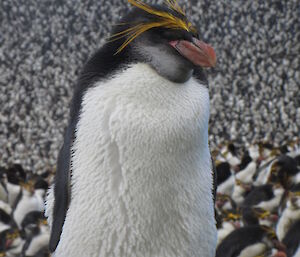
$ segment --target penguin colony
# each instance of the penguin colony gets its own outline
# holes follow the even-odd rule
[[[218,232],[218,244],[216,257],[235,257],[239,256],[258,257],[300,257],[300,141],[298,140],[279,146],[275,146],[265,142],[253,144],[243,147],[231,143],[220,145],[213,153],[218,174],[218,192],[215,207]],[[40,257],[49,256],[48,243],[50,236],[50,231],[43,213],[44,205],[41,199],[44,195],[50,181],[53,177],[52,172],[45,172],[39,176],[29,171],[24,171],[20,165],[16,164],[8,168],[1,168],[0,199],[0,256],[31,257]]]
[[[18,162],[25,168],[43,172],[45,166],[53,167],[56,163],[58,151],[61,145],[63,134],[68,118],[68,110],[74,84],[74,79],[87,59],[105,40],[113,25],[128,9],[126,1],[82,0],[47,1],[25,0],[0,0],[1,24],[0,51],[0,70],[3,75],[0,79],[0,103],[1,107],[0,138],[0,165]],[[226,140],[249,142],[267,137],[279,142],[290,139],[292,135],[298,135],[300,127],[300,93],[299,89],[300,73],[300,59],[296,58],[299,52],[300,29],[299,16],[299,0],[282,1],[278,0],[269,1],[237,0],[233,2],[216,0],[179,0],[179,3],[186,6],[193,23],[199,26],[200,31],[208,42],[212,43],[218,56],[218,71],[209,76],[211,104],[210,137],[212,147]],[[159,3],[163,0],[147,0],[146,3]]]
[[[0,255],[2,257],[44,257],[49,256],[48,247],[50,234],[46,219],[44,215],[45,206],[44,199],[51,173],[47,171],[39,175],[24,170],[21,165],[16,164],[8,168],[0,167],[0,174]]]
[[[261,256],[284,257],[300,257],[300,148],[299,139],[281,146],[274,146],[270,143],[264,142],[247,146],[244,150],[237,148],[233,143],[225,146],[220,146],[219,150],[214,152],[216,161],[217,179],[218,188],[215,207],[218,232],[218,243],[216,257],[232,257],[243,256],[256,257]]]
[[[235,226],[243,226],[239,229],[230,232],[230,222],[223,222],[219,236],[219,244],[216,256],[224,256],[224,252],[231,256],[256,256],[269,254],[276,256],[298,255],[298,240],[289,240],[289,235],[294,235],[298,230],[297,213],[299,205],[298,200],[299,191],[297,187],[298,179],[297,175],[298,171],[297,167],[292,171],[286,172],[285,163],[292,164],[286,166],[293,166],[297,160],[291,161],[291,157],[286,154],[291,149],[278,149],[284,153],[275,160],[269,160],[271,164],[270,170],[262,172],[255,170],[259,164],[265,160],[261,154],[263,147],[270,148],[267,144],[259,144],[259,158],[251,163],[255,156],[255,149],[245,155],[240,164],[236,156],[235,147],[231,144],[221,151],[221,161],[217,165],[217,170],[220,175],[218,195],[217,200],[221,199],[225,206],[229,204],[230,208],[225,210],[225,221],[235,220],[236,224],[240,214],[243,220]],[[9,222],[7,217],[3,213],[4,229],[8,228],[6,224],[11,223],[17,228],[14,232],[5,233],[5,243],[3,255],[8,255],[20,254],[20,248],[24,256],[35,256],[44,254],[45,248],[37,249],[38,242],[47,242],[47,226],[39,227],[37,235],[25,225],[32,220],[42,223],[43,217],[42,213],[44,209],[43,198],[45,191],[45,184],[43,180],[24,177],[22,182],[16,180],[9,171],[5,171],[4,179],[8,181],[7,186],[2,185],[3,201],[14,205],[10,213],[13,214],[13,221]],[[281,214],[285,219],[278,223],[275,233],[270,222],[261,223],[260,218],[270,215],[277,215],[272,212],[279,212],[279,208],[286,199],[286,205]],[[23,239],[17,232],[24,227],[23,238],[25,238],[27,233],[33,235],[30,240],[25,242],[24,246],[20,246],[17,242]],[[222,220],[222,202],[216,211],[217,220]],[[249,237],[249,240],[245,240],[239,244],[239,239]],[[135,71],[150,71],[139,67]],[[182,46],[174,43],[174,48]],[[284,198],[286,191],[289,191],[288,196]],[[31,190],[33,183],[36,191]],[[177,78],[173,76],[174,81],[178,82]],[[124,48],[120,47],[118,52]],[[188,23],[187,28],[191,29]],[[166,73],[167,78],[170,73]],[[235,173],[233,174],[231,168]]]

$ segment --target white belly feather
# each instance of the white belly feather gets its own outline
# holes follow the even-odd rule
[[[120,256],[124,257],[181,256],[201,256],[210,257],[215,256],[216,232],[213,209],[211,163],[208,142],[209,96],[207,88],[193,79],[183,84],[175,84],[161,77],[146,64],[137,64],[108,80],[97,83],[85,93],[76,133],[76,140],[73,147],[74,153],[72,160],[72,197],[60,241],[54,256],[65,257],[87,256],[92,257]]]

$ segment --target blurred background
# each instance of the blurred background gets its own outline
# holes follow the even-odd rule
[[[299,166],[299,153],[300,103],[300,0],[281,1],[277,0],[264,1],[256,0],[234,1],[202,0],[180,0],[180,4],[185,7],[190,20],[198,27],[200,36],[206,42],[213,46],[217,54],[217,68],[207,71],[209,83],[211,104],[210,132],[210,144],[221,178],[218,183],[222,183],[239,171],[243,170],[252,161],[255,162],[256,175],[263,170],[258,168],[265,161],[263,168],[270,169],[273,164],[278,162],[279,157],[290,152],[295,161],[286,170],[288,177],[297,174]],[[44,174],[49,171],[45,176],[48,184],[52,177],[46,177],[55,170],[58,151],[62,143],[63,133],[68,121],[70,100],[79,72],[86,61],[106,41],[112,27],[130,7],[126,0],[63,0],[0,0],[0,165],[5,173],[19,174],[25,180],[24,170],[29,174]],[[246,147],[251,161],[243,162]],[[230,190],[218,193],[233,195],[234,181]],[[269,176],[263,182],[257,181],[256,186],[269,183]],[[282,184],[283,190],[290,191],[292,186]],[[245,179],[244,183],[255,184],[255,180]],[[162,3],[162,1],[150,1],[146,3]],[[229,169],[229,175],[222,177]],[[277,170],[282,166],[276,164]],[[296,166],[296,171],[290,172]],[[5,170],[10,167],[10,171]]]
[[[56,158],[68,118],[69,104],[79,71],[87,60],[105,41],[113,25],[129,7],[127,1],[79,0],[50,1],[20,0],[1,0],[0,5],[0,22],[1,26],[0,43],[0,164],[5,165],[18,161],[27,168],[39,170],[55,166]],[[225,140],[232,140],[244,143],[265,139],[275,142],[281,142],[299,135],[300,119],[300,5],[298,0],[280,1],[217,1],[213,0],[185,1],[179,1],[185,7],[190,18],[199,29],[201,37],[215,48],[218,60],[217,69],[208,71],[210,88],[211,106],[210,134],[212,148]],[[146,1],[158,4],[162,1]]]

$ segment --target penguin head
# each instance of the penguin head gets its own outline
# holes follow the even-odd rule
[[[127,52],[129,56],[134,56],[137,61],[147,63],[153,68],[162,76],[174,82],[181,83],[185,82],[192,76],[195,69],[200,69],[204,67],[213,67],[216,62],[216,56],[212,47],[201,41],[196,29],[187,19],[184,12],[175,1],[165,1],[165,6],[148,5],[138,0],[127,0],[136,7],[126,16],[121,21],[116,27],[112,34],[110,42],[116,46],[115,56]]]
[[[6,250],[9,250],[15,248],[21,243],[20,232],[16,229],[9,229],[11,230],[7,230],[5,234],[5,246]]]

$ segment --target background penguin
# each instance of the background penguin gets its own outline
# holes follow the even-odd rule
[[[50,235],[49,227],[47,225],[46,219],[42,212],[33,211],[35,212],[28,213],[26,217],[22,223],[22,229],[26,232],[27,238],[22,250],[22,256],[27,257],[32,257],[36,256],[37,257],[48,256],[48,247]]]
[[[269,211],[264,210],[260,208],[244,207],[241,208],[241,209],[243,220],[243,222],[244,226],[259,225],[264,225],[270,227],[272,227],[273,223],[277,221],[278,219],[278,215],[270,213]]]
[[[237,158],[237,153],[235,145],[233,143],[229,143],[222,149],[220,150],[221,154],[226,161],[230,164],[231,168],[237,169],[236,168],[240,165],[240,161],[238,157]]]
[[[257,167],[257,166],[256,162],[252,161],[248,163],[247,166],[246,166],[236,174],[236,179],[237,179],[244,183],[251,183],[251,185],[253,181],[253,177],[256,171]]]
[[[215,205],[217,210],[219,214],[220,213],[225,210],[229,211],[230,210],[236,209],[237,207],[236,203],[234,202],[230,196],[221,194],[217,194],[217,200]]]
[[[12,173],[8,173],[7,176],[7,181],[6,185],[7,193],[7,197],[9,205],[14,209],[17,204],[20,197],[22,193],[22,188],[19,184],[23,182],[16,174]]]
[[[0,233],[2,232],[10,229],[12,224],[11,216],[5,211],[2,209],[0,209]]]
[[[26,186],[22,188],[22,195],[19,200],[17,204],[13,213],[13,217],[19,228],[21,228],[21,224],[24,218],[29,212],[36,211],[44,211],[45,207],[44,202],[44,194],[48,187],[48,183],[39,181],[33,185],[31,185],[35,182],[31,181],[27,182]]]
[[[286,205],[286,207],[281,215],[276,228],[276,232],[279,239],[282,240],[285,236],[287,232],[293,224],[299,220],[300,220],[300,184],[294,187],[293,187],[289,193],[288,198]]]
[[[287,252],[287,257],[298,257],[300,253],[300,219],[293,224],[292,224],[284,237],[282,241],[286,246]]]
[[[218,238],[217,245],[218,245],[233,231],[241,226],[241,215],[236,211],[238,210],[234,210],[230,211],[227,211],[222,214],[223,221],[220,227],[218,227]]]
[[[232,172],[231,173],[230,164],[227,162],[221,162],[216,165],[217,179],[217,192],[221,194],[229,195],[231,196],[235,182],[235,178]]]
[[[21,256],[22,249],[24,244],[24,240],[21,237],[20,233],[18,229],[13,228],[4,232],[3,237],[5,241],[6,253],[6,255],[4,256],[11,257],[17,257]]]
[[[216,257],[241,257],[245,256],[250,257],[256,257],[263,254],[274,246],[280,250],[285,250],[283,245],[278,241],[274,232],[270,228],[263,226],[255,225],[257,226],[248,226],[240,228],[234,231],[225,238],[220,244],[217,249]]]
[[[232,198],[235,202],[236,204],[241,205],[244,201],[245,197],[250,191],[252,187],[251,188],[251,184],[247,184],[237,179],[235,179],[235,182],[232,194]]]
[[[272,212],[272,211],[276,210],[280,203],[284,193],[284,189],[278,184],[274,185],[270,184],[260,186],[256,187],[254,187],[245,198],[242,205],[245,206],[249,206],[258,207]]]
[[[139,1],[129,0],[136,8],[123,20],[115,31],[111,41],[104,45],[88,62],[82,72],[72,101],[70,122],[65,134],[64,143],[59,155],[54,190],[48,194],[47,215],[53,216],[50,243],[50,250],[55,252],[55,256],[195,256],[200,255],[211,257],[215,255],[216,235],[212,189],[213,180],[211,159],[208,144],[209,99],[206,79],[201,68],[214,66],[216,57],[212,47],[200,41],[196,30],[186,18],[181,8],[173,1],[166,1],[166,6],[149,6]],[[54,204],[50,201],[55,198]]]
[[[238,166],[239,171],[240,171],[246,168],[250,162],[251,163],[253,161],[254,161],[251,157],[249,153],[249,151],[244,151],[243,156],[242,156],[240,164]]]
[[[6,186],[6,169],[4,167],[0,167],[0,200],[6,202],[8,201],[8,194]]]

